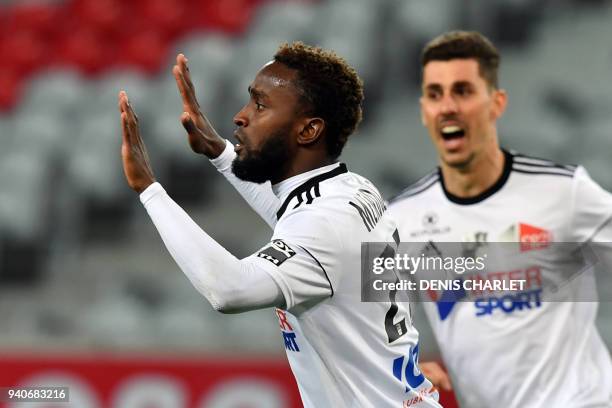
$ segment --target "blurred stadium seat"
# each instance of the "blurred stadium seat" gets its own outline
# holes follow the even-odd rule
[[[20,97],[22,85],[22,79],[18,72],[15,72],[12,68],[0,66],[0,111],[8,111],[15,106]]]
[[[268,37],[275,37],[279,42],[284,41],[290,42],[296,40],[307,41],[307,37],[313,34],[312,26],[315,22],[317,8],[313,6],[310,2],[304,1],[297,2],[293,1],[272,1],[263,4],[259,7],[249,29],[248,36],[257,38]]]
[[[2,231],[19,240],[36,240],[42,237],[46,223],[46,204],[49,200],[45,175],[47,169],[48,159],[44,151],[31,150],[27,147],[19,146],[10,149],[4,156],[0,166],[0,184],[2,188],[0,192],[0,199],[3,224]]]
[[[115,51],[107,38],[101,33],[90,27],[84,25],[64,34],[58,38],[56,45],[56,64],[65,68],[73,66],[78,68],[83,73],[89,75],[93,75],[101,72],[104,68],[115,60]]]

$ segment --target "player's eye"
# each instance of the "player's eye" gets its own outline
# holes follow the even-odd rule
[[[426,97],[431,100],[435,100],[439,99],[441,94],[438,92],[434,91],[430,91],[426,93]]]
[[[455,93],[460,96],[467,96],[471,94],[471,90],[469,87],[465,86],[461,86],[461,87],[456,88]]]
[[[255,103],[256,109],[257,110],[259,111],[264,109],[265,107],[264,105],[256,101]]]

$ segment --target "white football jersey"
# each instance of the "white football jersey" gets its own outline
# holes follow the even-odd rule
[[[573,292],[559,293],[570,301],[546,302],[538,297],[542,288],[538,286],[545,277],[523,276],[510,261],[506,268],[517,278],[530,278],[529,293],[514,301],[510,298],[448,302],[441,302],[437,293],[424,306],[462,407],[485,408],[612,407],[612,364],[609,353],[595,327],[597,306],[593,274],[585,273],[571,283],[591,292],[587,297],[593,301],[571,301]],[[398,223],[399,233],[403,241],[418,242],[516,242],[527,250],[536,251],[554,242],[612,242],[612,195],[597,185],[582,167],[564,166],[514,153],[505,152],[504,174],[493,186],[479,196],[467,199],[454,196],[445,189],[441,172],[436,170],[423,178],[391,201],[389,210]],[[556,272],[543,269],[542,274]]]
[[[286,310],[275,309],[288,358],[298,384],[305,407],[438,407],[438,393],[418,369],[418,332],[412,325],[408,306],[391,302],[362,302],[360,297],[361,273],[361,243],[369,241],[380,242],[398,241],[395,222],[390,219],[384,202],[376,188],[366,179],[347,171],[345,164],[334,164],[289,178],[273,187],[282,204],[276,213],[277,220],[271,242],[252,256],[274,279],[284,294]]]

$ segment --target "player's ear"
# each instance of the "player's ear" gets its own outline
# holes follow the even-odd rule
[[[508,97],[506,91],[502,89],[495,89],[493,95],[493,100],[492,119],[495,120],[499,119],[505,111],[508,101]]]
[[[325,121],[321,118],[307,118],[303,125],[301,130],[298,135],[298,144],[307,145],[316,142],[322,135],[325,128]]]

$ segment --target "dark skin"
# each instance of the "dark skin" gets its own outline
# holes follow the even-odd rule
[[[289,152],[290,158],[278,179],[270,181],[274,184],[288,178],[334,162],[327,155],[323,133],[326,125],[321,118],[313,117],[304,114],[304,108],[301,103],[298,90],[293,84],[296,78],[296,72],[282,64],[277,62],[272,62],[263,67],[259,72],[249,87],[250,100],[234,117],[234,123],[237,127],[235,135],[241,145],[236,149],[239,159],[251,151],[258,151],[271,134],[278,129],[288,128]]]
[[[195,89],[191,80],[189,69],[187,65],[188,59],[182,54],[178,54],[175,64],[172,69],[182,101],[183,105],[183,112],[180,118],[182,124],[187,132],[189,145],[195,153],[206,155],[210,159],[218,157],[223,151],[225,147],[225,140],[219,136],[212,125],[201,111],[196,96]]]
[[[293,176],[330,164],[334,162],[327,154],[324,137],[325,123],[323,119],[306,114],[300,98],[299,90],[295,87],[296,71],[278,62],[270,62],[260,70],[249,88],[250,100],[234,117],[234,122],[237,127],[235,134],[240,143],[236,148],[238,159],[252,151],[257,151],[263,143],[276,131],[284,127],[288,129],[289,147],[289,160],[278,178],[270,182],[276,183]],[[172,70],[182,99],[184,111],[180,119],[187,133],[190,146],[194,152],[205,155],[209,158],[218,157],[225,148],[225,141],[218,134],[200,109],[187,65],[187,60],[183,54],[178,54],[177,63]],[[119,95],[119,104],[123,133],[122,156],[124,171],[128,185],[139,194],[155,181],[144,143],[141,138],[137,117],[130,104],[126,93],[122,90]]]
[[[130,105],[127,94],[124,90],[119,93],[119,108],[120,112],[123,137],[121,151],[124,173],[129,186],[135,191],[139,193],[143,191],[151,184],[155,182],[155,178],[149,160],[147,151],[140,134],[137,116]]]

